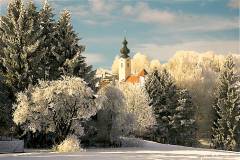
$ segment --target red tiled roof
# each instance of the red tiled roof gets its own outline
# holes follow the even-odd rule
[[[140,81],[140,77],[145,77],[143,76],[147,75],[147,73],[145,69],[141,70],[137,75],[133,75],[129,76],[126,80],[126,82],[133,83],[134,84],[135,83],[139,83]]]
[[[148,74],[146,70],[144,69],[142,69],[138,74],[138,76],[142,76],[143,77]]]
[[[126,82],[133,83],[139,83],[139,81],[140,77],[138,76],[137,76],[131,75],[133,76],[129,76],[126,80]]]

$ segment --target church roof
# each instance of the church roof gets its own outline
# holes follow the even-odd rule
[[[143,77],[148,74],[146,70],[144,69],[142,69],[138,74],[138,76],[142,76]]]
[[[140,77],[138,76],[133,75],[129,76],[126,80],[126,82],[133,83],[134,84],[135,83],[139,83],[140,81]]]
[[[132,75],[127,78],[126,81],[127,82],[135,84],[136,83],[140,83],[140,77],[143,77],[147,75],[148,74],[146,70],[144,69],[143,69],[136,75]]]

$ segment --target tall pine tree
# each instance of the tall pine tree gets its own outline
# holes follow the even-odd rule
[[[55,45],[57,41],[56,36],[56,26],[57,24],[54,19],[53,9],[52,8],[47,1],[48,0],[45,0],[44,4],[42,8],[39,13],[39,16],[40,26],[42,29],[41,37],[45,38],[44,39],[44,43],[41,44],[43,48],[44,54],[45,55],[41,60],[41,66],[39,71],[38,72],[43,75],[44,75],[43,79],[48,80],[56,79],[59,77],[55,77],[56,72],[60,72],[58,71],[58,67],[60,66],[56,65],[55,57],[53,54],[53,52],[56,47],[56,45]]]
[[[0,86],[1,92],[0,98],[1,102],[1,107],[8,107],[11,112],[11,105],[15,102],[14,94],[25,89],[31,84],[33,85],[37,83],[39,79],[51,80],[60,78],[60,76],[65,74],[69,75],[78,76],[84,79],[90,86],[95,87],[95,71],[92,71],[92,67],[85,64],[85,58],[80,54],[84,51],[84,47],[78,44],[79,40],[72,27],[70,20],[70,16],[69,12],[64,12],[58,22],[55,21],[51,6],[46,1],[42,9],[38,12],[36,7],[32,1],[25,4],[22,0],[13,0],[9,3],[6,16],[0,16],[0,72],[1,82]],[[6,101],[3,99],[10,99],[10,101]]]
[[[150,105],[153,107],[157,123],[154,134],[153,140],[163,143],[177,144],[182,145],[186,145],[191,146],[195,144],[196,140],[195,134],[196,130],[194,112],[194,106],[191,98],[187,90],[181,90],[177,88],[170,74],[165,69],[159,73],[157,70],[156,70],[148,76],[145,85],[146,90],[150,98]]]
[[[171,139],[172,121],[176,106],[177,106],[177,92],[176,87],[172,80],[170,75],[169,74],[166,70],[164,70],[159,74],[157,70],[155,70],[152,74],[151,73],[146,81],[145,86],[145,87],[151,100],[150,105],[154,106],[153,107],[156,118],[157,124],[154,139],[155,140],[159,142],[166,143],[174,143],[173,139]]]
[[[215,103],[213,107],[216,115],[216,118],[213,125],[212,129],[213,133],[212,137],[212,141],[214,148],[218,149],[229,150],[235,150],[239,149],[240,145],[239,143],[240,131],[240,101],[239,88],[238,84],[240,83],[239,77],[236,74],[234,69],[235,65],[233,61],[233,56],[228,56],[230,57],[227,57],[226,61],[221,71],[221,74],[219,78],[219,81],[217,90]]]
[[[196,131],[197,131],[195,119],[195,112],[196,108],[192,101],[192,99],[189,93],[186,89],[183,89],[178,91],[178,102],[177,107],[175,110],[175,111],[172,121],[172,129],[174,130],[173,137],[171,137],[176,139],[176,144],[188,146],[192,146],[196,144]]]
[[[36,83],[39,76],[36,72],[39,63],[39,59],[43,58],[42,50],[40,44],[43,39],[40,37],[41,33],[41,29],[37,18],[38,13],[34,4],[30,1],[25,9],[22,0],[14,0],[16,1],[11,1],[8,7],[7,16],[2,16],[0,25],[1,35],[1,46],[3,46],[1,49],[1,62],[2,68],[1,73],[5,79],[6,83],[11,86],[12,92],[20,91],[26,88],[29,84]]]
[[[1,92],[0,95],[1,107],[5,118],[3,118],[8,122],[4,124],[8,126],[13,125],[11,120],[12,106],[15,100],[15,93],[23,90],[28,87],[29,84],[35,84],[41,76],[37,71],[39,68],[39,64],[40,60],[43,56],[43,51],[40,44],[43,42],[43,38],[41,36],[41,29],[38,18],[38,13],[35,6],[31,0],[24,8],[23,2],[20,0],[14,0],[9,3],[6,16],[1,16],[0,19],[0,73],[1,80],[0,85]]]
[[[4,82],[3,76],[2,78],[0,74],[0,135],[4,135],[8,130],[10,125],[11,125],[11,101],[10,97],[9,88]]]
[[[56,57],[59,68],[57,69],[60,69],[62,74],[67,75],[71,75],[81,77],[89,84],[90,88],[91,86],[94,90],[97,79],[95,77],[95,71],[92,70],[92,66],[88,66],[85,61],[85,57],[82,56],[82,52],[85,50],[85,46],[79,45],[79,40],[78,35],[74,32],[73,27],[71,24],[71,17],[69,12],[65,10],[66,11],[62,12],[59,20],[57,26],[57,34],[56,36],[57,40],[57,44],[54,53],[55,57]]]

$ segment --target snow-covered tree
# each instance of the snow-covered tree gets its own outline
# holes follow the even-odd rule
[[[160,70],[162,66],[161,65],[159,61],[160,60],[154,59],[150,61],[150,67],[149,65],[150,71],[159,70]]]
[[[96,124],[97,132],[97,138],[96,136],[97,141],[104,142],[117,143],[119,136],[126,135],[128,134],[130,130],[130,126],[128,126],[128,122],[132,122],[131,117],[128,117],[127,113],[125,111],[126,106],[125,101],[125,99],[123,93],[116,87],[112,85],[107,85],[99,90],[98,95],[99,96],[97,105],[98,104],[99,105],[101,109],[97,114]]]
[[[148,58],[145,54],[137,53],[133,56],[131,63],[131,69],[134,74],[136,74],[142,70],[143,69],[147,70],[148,71],[150,63]]]
[[[58,73],[58,65],[56,65],[56,59],[53,53],[54,49],[56,48],[56,44],[57,40],[55,34],[56,36],[56,23],[54,19],[53,9],[52,8],[47,1],[48,0],[45,0],[44,4],[39,13],[39,22],[42,29],[41,37],[45,38],[44,39],[44,43],[41,44],[45,53],[43,58],[41,60],[40,66],[41,65],[39,72],[44,75],[43,78],[45,80],[53,80],[60,77],[57,77],[53,76],[57,73]]]
[[[69,134],[82,135],[83,131],[81,126],[81,122],[87,119],[96,114],[98,108],[95,104],[95,100],[94,94],[91,88],[87,86],[85,82],[81,78],[73,77],[64,77],[60,80],[50,81],[39,81],[39,84],[24,91],[17,94],[17,102],[15,106],[15,110],[13,115],[13,119],[15,123],[21,125],[25,131],[29,130],[33,132],[40,131],[47,133],[51,132],[56,135],[56,142],[59,142],[65,139]]]
[[[215,103],[213,107],[216,115],[216,120],[215,118],[214,124],[212,128],[213,131],[212,140],[214,147],[218,149],[231,150],[238,150],[240,145],[239,143],[240,129],[240,103],[239,88],[238,84],[240,81],[239,76],[236,74],[235,69],[235,65],[233,61],[233,56],[228,56],[221,71],[221,74],[219,78],[219,81],[217,90]]]
[[[192,146],[195,142],[196,131],[195,118],[195,108],[192,101],[190,96],[187,90],[182,90],[177,88],[172,78],[168,72],[165,69],[160,72],[156,70],[150,74],[147,78],[145,85],[146,90],[150,98],[150,105],[152,105],[156,119],[156,124],[153,139],[159,142],[165,143],[185,145]]]
[[[54,55],[57,59],[56,66],[60,66],[56,70],[61,70],[62,74],[67,75],[72,75],[80,77],[84,79],[88,84],[88,85],[94,89],[97,80],[95,77],[95,71],[92,70],[92,66],[88,66],[85,61],[85,57],[81,53],[85,50],[85,46],[79,45],[79,40],[78,36],[73,29],[73,27],[71,24],[71,17],[70,12],[65,10],[61,13],[60,18],[57,24],[57,35],[56,33],[57,43],[54,51]]]
[[[174,143],[174,140],[169,137],[171,137],[172,121],[177,103],[177,89],[174,83],[169,74],[166,70],[161,71],[160,74],[156,69],[154,72],[149,75],[146,81],[145,86],[147,92],[150,98],[150,105],[152,105],[156,119],[156,128],[155,135],[154,139],[159,142],[168,143]]]
[[[119,73],[118,74],[119,70],[119,56],[116,56],[114,60],[111,68],[112,72],[112,74],[114,74],[118,75]]]
[[[39,78],[44,77],[38,71],[40,67],[40,61],[44,54],[44,51],[40,44],[44,42],[41,36],[42,30],[38,18],[38,12],[36,9],[36,7],[32,1],[24,5],[21,0],[13,0],[9,2],[6,16],[0,16],[0,77],[5,80],[1,80],[1,92],[4,92],[0,96],[0,105],[4,108],[6,119],[8,120],[8,124],[12,124],[11,116],[12,108],[12,103],[14,102],[15,98],[14,94],[19,91],[23,90],[28,87],[29,84],[35,84]]]
[[[126,105],[125,112],[130,115],[131,115],[132,119],[132,122],[130,122],[126,123],[130,126],[131,130],[129,134],[136,136],[143,136],[148,133],[155,124],[155,117],[153,113],[153,110],[151,106],[149,106],[149,102],[150,100],[147,93],[146,93],[145,89],[138,85],[128,84],[130,83],[125,83],[123,84],[119,84],[120,89],[123,93],[126,101]]]
[[[9,125],[10,127],[12,121],[10,120],[11,116],[11,102],[10,98],[11,96],[9,90],[9,88],[4,82],[3,76],[2,78],[0,74],[0,134],[4,134],[3,132],[7,131],[9,129]]]
[[[150,61],[147,55],[140,53],[136,53],[133,57],[131,61],[131,68],[132,74],[135,74],[139,72],[143,69],[144,69],[148,72],[154,71],[156,69],[160,69],[161,67],[161,65],[158,59],[154,59]],[[114,74],[118,74],[119,64],[119,58],[117,55],[114,60],[112,66],[112,73]]]
[[[195,117],[196,108],[192,101],[192,99],[189,93],[186,89],[184,89],[178,91],[178,102],[177,107],[175,110],[175,111],[172,121],[172,129],[176,132],[171,135],[173,136],[172,138],[176,139],[176,144],[190,146],[192,146],[196,144],[196,133],[197,129]]]
[[[84,79],[93,90],[96,90],[96,84],[98,80],[99,79],[95,77],[96,71],[94,70],[92,70],[92,66],[90,65],[89,67],[85,61],[85,57],[82,56],[80,52],[78,52],[71,60],[67,59],[64,64],[63,66],[63,70],[65,75],[72,75],[80,77]]]
[[[177,51],[175,55],[165,64],[162,65],[168,70],[173,77],[175,81],[177,86],[181,88],[186,88],[190,93],[194,102],[197,107],[197,121],[196,121],[198,128],[198,135],[201,137],[210,138],[210,133],[213,117],[212,109],[212,105],[214,101],[214,91],[216,87],[216,83],[219,72],[221,67],[224,63],[225,56],[223,55],[212,52],[208,52],[200,53],[192,51]],[[236,72],[240,75],[240,55],[236,54],[232,56],[236,66]]]
[[[38,13],[34,4],[30,1],[25,8],[21,0],[12,0],[9,4],[6,16],[2,16],[0,20],[1,40],[1,55],[0,59],[2,67],[2,74],[4,77],[7,84],[12,87],[12,91],[19,91],[24,89],[29,85],[27,84],[36,83],[38,78],[40,78],[36,71],[41,58],[43,57],[41,45],[40,45],[43,40],[41,36],[41,29],[37,17]]]

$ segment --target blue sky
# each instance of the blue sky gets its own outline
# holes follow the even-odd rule
[[[235,53],[240,54],[239,47],[239,6],[240,0],[147,0],[88,0],[48,0],[53,7],[57,17],[61,10],[66,9],[70,10],[72,17],[72,22],[76,31],[82,39],[81,43],[87,46],[84,54],[87,58],[88,63],[92,64],[95,68],[99,67],[110,68],[113,60],[118,55],[121,44],[126,31],[127,40],[129,41],[129,47],[133,56],[136,52],[144,53],[151,59],[158,59],[162,62],[166,61],[175,54],[176,50],[191,50],[199,52],[213,51],[218,54],[222,54]],[[0,0],[0,14],[5,15],[7,0]],[[39,6],[42,2],[41,0],[35,0]]]

